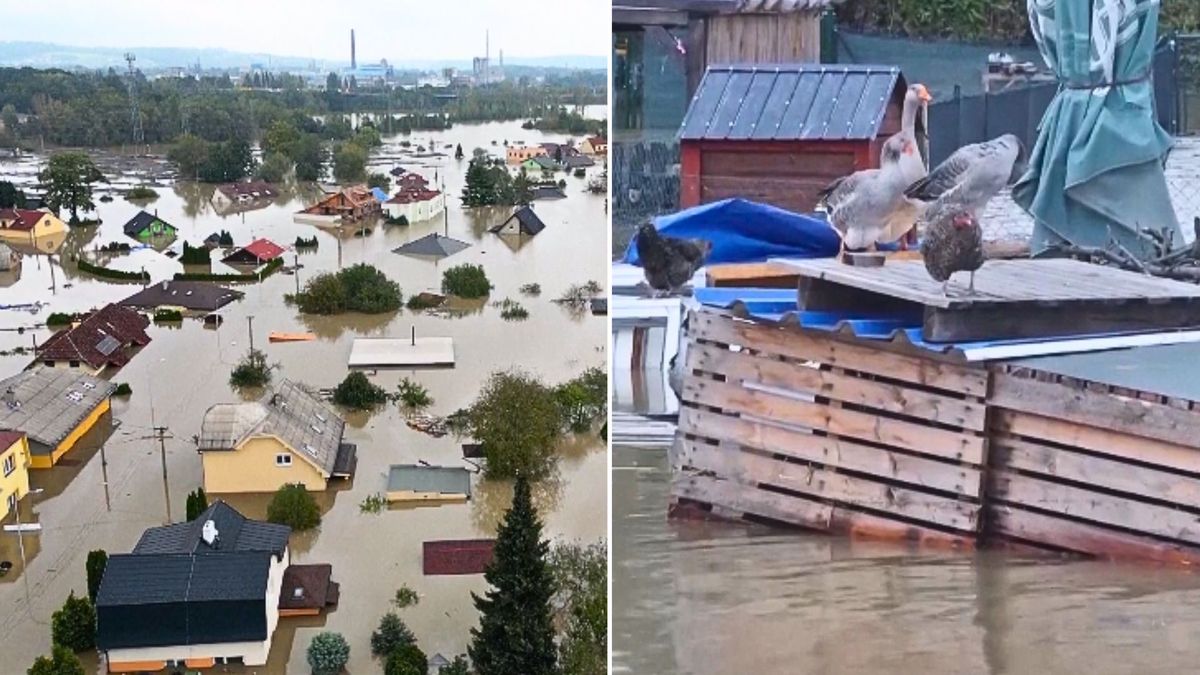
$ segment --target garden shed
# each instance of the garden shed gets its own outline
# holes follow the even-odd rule
[[[732,197],[739,197],[801,212],[813,211],[820,190],[835,179],[858,170],[877,167],[883,141],[899,131],[907,82],[897,66],[802,63],[782,65],[749,64],[708,67],[680,128],[681,176],[680,207],[685,208]],[[918,137],[926,135],[918,122]]]

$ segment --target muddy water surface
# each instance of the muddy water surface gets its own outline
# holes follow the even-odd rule
[[[181,236],[194,244],[213,232],[228,229],[240,245],[261,235],[289,247],[297,236],[318,236],[318,250],[299,254],[299,276],[278,274],[257,285],[243,286],[246,298],[223,309],[226,320],[220,330],[205,329],[197,320],[149,329],[153,342],[109,379],[132,384],[133,397],[114,401],[112,434],[94,433],[56,469],[32,473],[34,486],[43,490],[22,503],[22,518],[43,524],[39,535],[0,534],[0,559],[15,562],[14,571],[0,579],[0,672],[23,670],[37,655],[50,652],[50,617],[71,590],[85,592],[84,562],[89,549],[128,552],[146,527],[181,521],[185,497],[203,478],[193,438],[209,405],[239,400],[227,383],[230,368],[247,348],[251,315],[255,342],[280,368],[276,375],[330,388],[342,379],[354,337],[416,334],[454,337],[458,362],[454,369],[380,372],[371,379],[390,390],[405,375],[427,386],[436,402],[429,412],[446,414],[469,403],[490,371],[519,366],[555,383],[605,361],[606,323],[603,317],[574,316],[550,301],[572,284],[605,280],[607,231],[604,198],[585,193],[585,180],[568,177],[568,199],[535,204],[548,229],[524,242],[505,241],[485,230],[508,215],[506,210],[462,211],[457,205],[467,161],[455,161],[450,143],[502,152],[491,140],[560,141],[565,136],[520,130],[518,123],[491,123],[411,136],[412,145],[434,145],[448,157],[413,158],[393,137],[379,153],[376,170],[401,165],[445,186],[451,207],[447,218],[387,229],[377,222],[367,237],[293,223],[292,214],[311,201],[312,189],[290,187],[273,205],[239,214],[218,215],[210,203],[212,187],[180,182],[157,188],[161,196],[146,207],[179,228]],[[366,496],[383,490],[388,464],[420,461],[461,466],[461,453],[454,437],[435,439],[406,427],[403,414],[393,406],[371,415],[349,415],[346,439],[359,445],[359,464],[353,484],[320,496],[324,519],[318,532],[294,535],[291,548],[295,562],[330,562],[341,585],[341,607],[319,619],[282,619],[267,672],[306,670],[304,651],[312,635],[323,629],[344,632],[352,647],[349,672],[375,672],[367,638],[396,588],[404,583],[421,593],[420,603],[402,614],[429,655],[462,653],[477,618],[468,593],[484,590],[482,576],[424,577],[421,573],[421,544],[424,540],[490,537],[512,494],[510,485],[475,481],[475,498],[467,504],[361,514],[358,505]],[[373,263],[401,285],[406,295],[438,288],[444,268],[463,262],[483,264],[495,287],[491,300],[519,299],[531,313],[526,322],[504,322],[491,304],[477,304],[453,317],[404,312],[383,316],[305,317],[283,304],[283,296],[311,275],[359,262]],[[0,310],[0,349],[10,350],[51,334],[39,325],[51,311],[79,311],[127,297],[138,287],[100,281],[75,272],[69,255],[112,241],[125,241],[120,226],[140,208],[119,198],[99,205],[102,226],[72,230],[59,257],[25,256],[20,274],[0,288],[0,304],[47,302],[37,313]],[[536,490],[550,537],[595,541],[606,534],[606,454],[598,438],[567,443],[557,478]],[[435,230],[471,243],[470,249],[438,263],[393,254],[390,249]],[[114,268],[148,270],[157,281],[181,269],[180,264],[154,251],[142,250],[112,259]],[[239,494],[228,499],[250,517],[264,517],[267,497]],[[269,344],[269,331],[311,331],[319,336],[315,342]],[[154,425],[166,426],[168,514],[159,448],[151,433]],[[0,164],[0,175],[29,180],[37,160]],[[29,364],[29,356],[0,356],[0,374],[8,376]],[[520,297],[519,285],[540,282],[541,297]],[[138,176],[114,177],[121,186],[141,182]]]
[[[860,674],[1102,674],[1195,672],[1200,653],[1195,637],[1200,629],[1200,576],[1193,572],[1150,567],[989,554],[939,554],[733,524],[667,521],[668,475],[664,450],[614,449],[613,502],[613,666],[616,673],[712,675],[733,673]]]

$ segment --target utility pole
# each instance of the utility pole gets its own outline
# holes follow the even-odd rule
[[[295,291],[297,295],[300,293],[299,262],[298,252],[294,254],[294,263]]]
[[[249,331],[249,348],[252,353],[254,349],[253,334],[253,328],[252,324],[254,317],[253,315],[247,316]]]
[[[124,57],[128,64],[128,71],[129,79],[128,84],[130,99],[130,104],[132,123],[133,143],[135,147],[135,152],[141,151],[141,147],[144,143],[144,135],[138,101],[137,94],[136,71],[134,64],[136,57],[132,52],[126,52]]]
[[[171,520],[171,504],[169,488],[167,461],[165,451],[165,435],[168,430],[166,426],[155,426],[153,429],[159,442],[163,481],[165,505],[166,509],[166,524],[170,524]]]

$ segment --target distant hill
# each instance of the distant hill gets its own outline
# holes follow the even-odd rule
[[[349,66],[349,62],[226,50],[160,47],[138,47],[127,49],[73,46],[41,42],[0,41],[0,66],[46,68],[82,68],[86,69],[125,68],[124,53],[129,50],[137,55],[136,66],[144,71],[195,65],[198,61],[203,69],[247,69],[254,63],[270,69],[291,70],[315,68],[319,70],[338,69]],[[567,55],[543,57],[525,57],[506,55],[505,65],[539,68],[607,69],[608,56]],[[456,60],[388,60],[396,69],[437,69],[450,67],[469,70],[472,61],[468,58]]]

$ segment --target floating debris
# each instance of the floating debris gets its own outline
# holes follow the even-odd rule
[[[448,432],[445,418],[443,418],[428,414],[414,414],[407,417],[406,424],[411,428],[423,432],[436,438],[440,438],[446,436]]]

